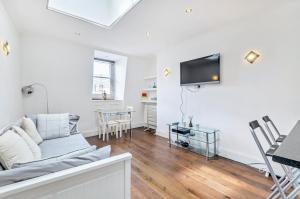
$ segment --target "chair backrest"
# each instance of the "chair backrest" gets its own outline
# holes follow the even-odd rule
[[[261,134],[262,134],[269,145],[269,147],[272,146],[272,143],[265,131],[262,127],[258,122],[259,121],[255,120],[249,123],[250,129],[251,132],[254,138],[257,145],[261,145],[262,146],[260,141],[259,140],[257,134],[256,136],[256,131],[259,130]]]
[[[97,111],[97,115],[99,124],[100,126],[105,124],[105,120],[104,115],[101,111]]]
[[[276,139],[272,130],[273,129],[279,138],[280,134],[279,131],[273,122],[269,117],[270,116],[264,116],[265,117],[262,117],[263,122],[264,120],[264,124],[272,140],[272,141],[276,143]]]

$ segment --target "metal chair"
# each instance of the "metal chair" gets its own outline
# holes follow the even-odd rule
[[[270,135],[271,139],[275,142],[279,143],[283,142],[283,141],[286,137],[286,135],[281,135],[278,129],[273,122],[269,117],[270,116],[266,116],[262,117],[265,126]],[[274,134],[271,129],[271,128],[274,129],[275,132],[277,136],[277,138],[275,138]]]
[[[278,179],[277,178],[275,173],[268,158],[268,157],[272,157],[278,146],[277,144],[273,144],[264,130],[260,125],[257,120],[256,120],[249,123],[251,132],[256,144],[257,145],[262,156],[268,169],[275,184],[275,186],[272,192],[268,197],[268,199],[274,198],[291,199],[295,197],[296,197],[300,190],[300,186],[294,187],[294,190],[288,194],[285,192],[288,190],[292,187],[299,178],[300,174],[291,172],[283,165],[281,165],[284,170],[286,174],[282,178]],[[267,142],[269,146],[268,145],[269,148],[265,151],[258,137],[256,132],[258,129]]]

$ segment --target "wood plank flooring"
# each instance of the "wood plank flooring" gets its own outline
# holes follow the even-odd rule
[[[113,139],[108,142],[103,142],[96,137],[87,138],[89,142],[100,147],[110,144],[112,147],[112,155],[120,154],[124,152],[129,152],[133,154],[132,165],[132,199],[160,199],[164,198],[181,199],[228,199],[232,198],[239,199],[257,199],[264,198],[268,195],[270,186],[272,185],[272,181],[254,169],[249,167],[221,157],[216,160],[207,161],[204,157],[198,155],[176,147],[170,148],[169,147],[166,139],[153,135],[144,132],[142,128],[133,130],[133,137],[131,141],[127,138]]]

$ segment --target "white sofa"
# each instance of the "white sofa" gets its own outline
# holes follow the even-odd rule
[[[131,198],[131,159],[132,157],[130,153],[126,153],[121,155],[111,157],[87,164],[69,169],[53,173],[39,177],[24,181],[0,187],[0,198],[11,199],[67,199],[101,199],[99,198],[108,199],[127,199]],[[49,146],[55,146],[52,144],[64,143],[64,139],[74,139],[74,147],[76,140],[84,145],[84,144],[88,144],[80,134],[70,138],[64,138],[58,141],[52,140],[46,141],[49,143],[44,143],[45,158],[46,157],[63,152],[58,149],[53,149],[53,154],[49,153]],[[0,132],[11,127],[11,124],[0,130]],[[67,147],[70,151],[71,144]]]

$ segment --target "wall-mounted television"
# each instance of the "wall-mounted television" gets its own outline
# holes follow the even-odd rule
[[[189,85],[199,85],[215,83],[220,83],[220,54],[215,54],[201,58],[196,59],[180,63],[180,83],[182,86]]]

